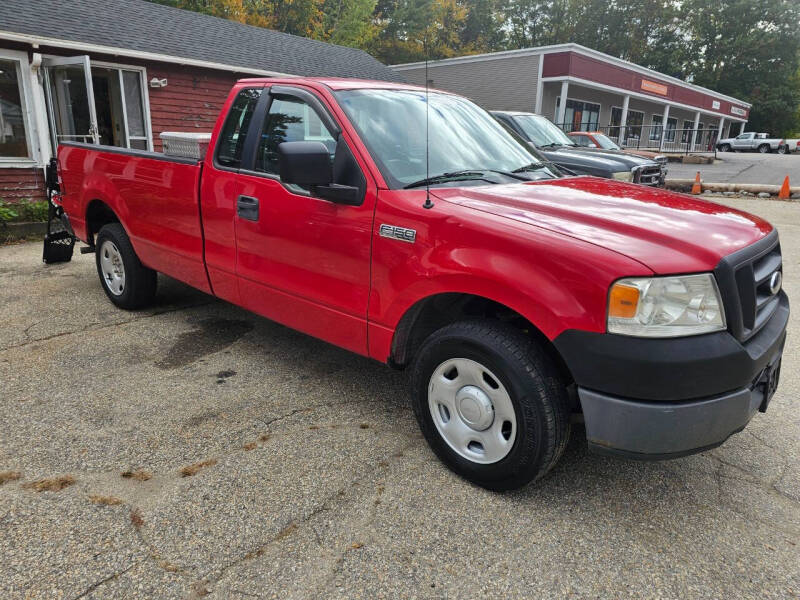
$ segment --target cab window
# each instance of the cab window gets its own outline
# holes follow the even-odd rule
[[[238,94],[232,105],[219,136],[216,158],[219,165],[230,168],[239,169],[241,162],[242,152],[249,125],[255,110],[256,105],[262,92],[262,88],[247,88]]]
[[[263,126],[259,146],[257,150],[254,170],[277,176],[279,172],[278,161],[278,146],[283,142],[306,141],[320,141],[327,147],[333,161],[337,144],[335,139],[315,111],[308,104],[297,98],[287,98],[276,97],[272,102]]]

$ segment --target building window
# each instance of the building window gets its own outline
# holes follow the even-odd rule
[[[663,121],[663,117],[660,115],[653,115],[652,117],[649,138],[650,141],[660,141],[662,132]]]
[[[694,129],[694,125],[693,121],[688,120],[684,120],[682,126],[681,143],[690,143],[693,129]]]
[[[644,114],[643,112],[629,109],[626,121],[626,144],[628,139],[634,143],[641,137]],[[619,136],[622,119],[622,107],[612,107],[610,126],[610,137],[615,138]]]
[[[31,157],[26,128],[24,104],[24,91],[21,74],[20,61],[16,60],[10,60],[0,57],[0,159],[30,159]]]
[[[677,125],[677,119],[673,118],[668,118],[666,127],[665,136],[665,141],[669,142],[673,142],[675,141]]]
[[[597,131],[599,123],[599,114],[602,105],[584,101],[571,99],[567,98],[564,116],[564,123],[555,123],[566,131]],[[560,106],[561,98],[557,96],[556,103],[556,121],[560,110]]]
[[[51,138],[54,149],[62,141],[94,142],[110,146],[146,150],[151,149],[150,125],[147,105],[146,78],[145,70],[141,68],[92,62],[86,54],[72,57],[45,57],[43,61],[47,106],[51,129]]]

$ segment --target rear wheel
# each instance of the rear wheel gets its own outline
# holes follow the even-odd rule
[[[553,362],[535,341],[512,327],[494,321],[464,321],[447,326],[434,333],[425,341],[414,362],[412,379],[414,412],[424,436],[435,453],[451,470],[482,487],[498,491],[519,488],[543,476],[558,461],[566,445],[569,433],[568,399],[565,386]]]
[[[96,238],[96,266],[104,291],[112,302],[120,308],[131,310],[141,308],[151,303],[155,295],[157,284],[157,272],[142,265],[123,227],[118,222],[102,226]]]
[[[758,147],[758,152],[761,153],[769,153],[770,151],[770,146],[767,144],[763,144]]]
[[[786,154],[788,151],[788,146],[784,145],[782,145],[777,149],[777,153],[780,154]]]

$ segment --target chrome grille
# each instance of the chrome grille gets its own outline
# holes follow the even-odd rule
[[[643,184],[641,185],[656,186],[661,185],[662,170],[661,166],[657,165],[651,165],[653,166],[635,167],[633,171],[633,182]]]

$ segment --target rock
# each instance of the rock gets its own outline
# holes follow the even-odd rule
[[[771,196],[769,193],[765,192],[761,192],[757,194],[759,198],[770,198]]]
[[[712,190],[705,190],[704,189],[703,194],[709,195],[713,194]]]
[[[800,192],[796,192],[798,193],[794,193],[791,195],[791,199],[796,200],[800,200]]]
[[[738,193],[740,194],[739,195],[743,197],[749,197],[754,195],[751,192],[743,191],[742,191]]]
[[[736,192],[730,191],[725,191],[724,190],[723,195],[728,197],[735,196],[736,194]]]

